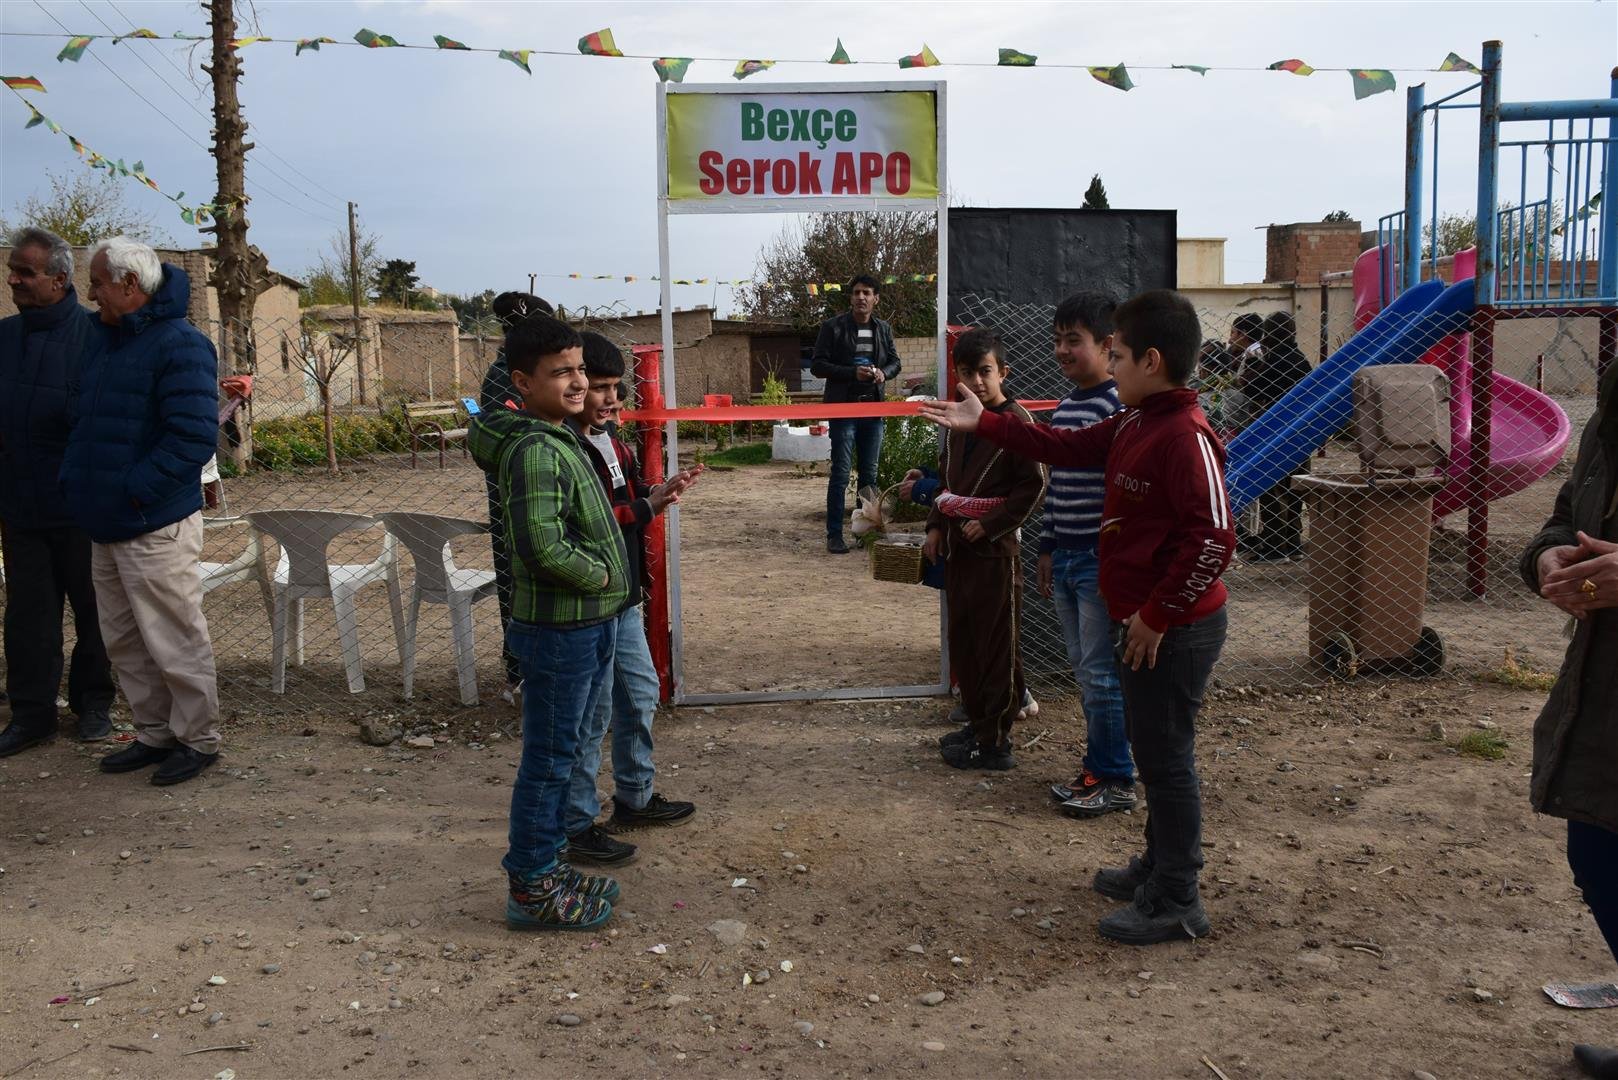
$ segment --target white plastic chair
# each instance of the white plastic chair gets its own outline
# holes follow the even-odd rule
[[[259,584],[267,614],[273,622],[273,599],[264,566],[262,538],[256,530],[249,532],[247,544],[244,552],[228,562],[199,561],[197,567],[204,595],[228,584],[251,581]],[[205,530],[239,523],[247,524],[244,518],[220,522],[204,520]]]
[[[368,564],[329,564],[327,552],[332,541],[342,534],[374,528],[380,522],[366,515],[316,510],[253,511],[246,516],[256,531],[271,536],[280,545],[280,555],[270,580],[272,638],[271,691],[285,693],[289,614],[294,645],[294,662],[301,666],[304,660],[303,603],[309,598],[330,598],[333,604],[346,677],[351,694],[365,690],[358,626],[356,594],[367,585],[380,580],[386,583],[396,636],[402,632],[402,605],[395,540],[391,533],[384,533],[382,553]]]
[[[410,551],[416,568],[407,611],[397,637],[402,664],[404,698],[412,698],[419,610],[422,602],[445,604],[449,609],[461,704],[470,706],[478,704],[472,608],[477,601],[497,595],[494,571],[456,567],[449,549],[450,540],[455,536],[487,532],[487,524],[464,519],[400,512],[379,515],[389,534],[398,538]]]

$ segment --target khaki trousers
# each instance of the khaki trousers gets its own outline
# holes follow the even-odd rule
[[[103,642],[131,711],[138,741],[159,748],[183,745],[211,755],[219,750],[217,681],[214,656],[202,607],[202,588],[198,569],[203,537],[201,511],[185,519],[126,541],[93,544],[92,575]]]

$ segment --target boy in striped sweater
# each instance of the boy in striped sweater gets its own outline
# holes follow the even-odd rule
[[[1037,584],[1042,595],[1052,600],[1060,619],[1069,662],[1081,692],[1086,728],[1086,746],[1080,773],[1072,782],[1053,784],[1050,790],[1068,816],[1087,818],[1136,807],[1135,781],[1109,616],[1099,588],[1097,545],[1105,490],[1104,469],[1054,467],[1044,507]],[[1112,343],[1113,299],[1099,293],[1079,293],[1064,300],[1056,309],[1053,328],[1055,356],[1065,376],[1076,385],[1051,416],[1052,428],[1085,429],[1120,410],[1116,384],[1108,372],[1108,351]]]

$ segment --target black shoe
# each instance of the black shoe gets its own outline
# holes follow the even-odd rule
[[[940,748],[947,748],[954,745],[972,742],[976,740],[975,727],[968,721],[960,728],[941,737],[939,741]]]
[[[1109,898],[1127,902],[1133,900],[1137,891],[1150,876],[1150,870],[1138,856],[1133,856],[1125,868],[1104,868],[1096,872],[1092,885],[1095,891]]]
[[[1099,817],[1109,812],[1134,810],[1137,805],[1137,795],[1134,784],[1106,781],[1087,794],[1078,795],[1063,802],[1060,808],[1065,815],[1076,818],[1090,818]]]
[[[1200,897],[1194,897],[1188,902],[1180,902],[1163,895],[1150,880],[1137,890],[1133,900],[1100,920],[1099,930],[1103,937],[1122,943],[1141,946],[1176,940],[1203,938],[1210,932],[1210,925]]]
[[[826,543],[826,549],[829,554],[846,554],[850,550],[841,535],[828,536]]]
[[[0,757],[10,756],[30,748],[50,742],[56,737],[55,726],[43,727],[36,727],[14,720],[0,734]]]
[[[78,716],[78,739],[84,742],[94,742],[106,740],[112,734],[112,724],[107,711],[103,710],[88,710]]]
[[[615,827],[634,827],[652,825],[675,825],[683,823],[694,815],[695,807],[693,803],[684,801],[671,801],[654,792],[644,807],[637,810],[624,805],[614,798],[614,810],[611,820]]]
[[[1085,769],[1071,782],[1053,784],[1048,788],[1051,794],[1059,803],[1092,794],[1106,783]]]
[[[99,762],[99,770],[105,773],[121,773],[133,771],[165,761],[176,751],[174,747],[156,747],[137,741],[123,749],[102,757]]]
[[[1016,764],[1008,741],[994,747],[984,747],[974,739],[969,741],[945,747],[941,750],[941,755],[946,764],[958,769],[973,769],[1003,771],[1013,769]]]
[[[194,778],[217,761],[218,754],[205,754],[187,746],[181,745],[172,752],[151,777],[151,783],[160,786],[173,785]]]
[[[1576,1062],[1584,1075],[1599,1080],[1618,1080],[1618,1049],[1582,1044],[1574,1045],[1573,1054]]]
[[[635,845],[616,840],[599,825],[593,824],[584,830],[569,837],[566,856],[571,861],[611,865],[627,863],[634,858],[637,850]]]

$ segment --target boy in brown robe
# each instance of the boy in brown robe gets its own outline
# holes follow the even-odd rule
[[[975,436],[950,432],[940,458],[940,474],[949,493],[971,500],[993,500],[979,517],[950,517],[936,503],[928,519],[924,555],[933,564],[944,559],[949,651],[968,721],[965,727],[941,740],[943,760],[954,768],[1000,770],[1014,768],[1008,732],[1023,703],[1025,689],[1018,644],[1021,609],[1020,527],[1043,500],[1048,474],[1045,466],[1004,451]],[[1025,422],[1033,422],[1027,411],[1006,396],[1001,385],[1009,372],[1004,345],[989,331],[975,328],[958,339],[953,354],[956,377],[991,411],[1012,413]]]

